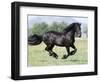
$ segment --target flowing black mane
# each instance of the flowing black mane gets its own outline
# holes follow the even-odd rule
[[[73,23],[71,24],[62,31],[64,32],[68,32],[72,29],[74,29],[74,25],[76,24],[80,24],[78,23]]]

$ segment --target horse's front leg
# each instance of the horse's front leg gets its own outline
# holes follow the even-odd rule
[[[77,51],[77,49],[74,44],[70,46],[74,49],[74,50],[70,52],[70,55],[74,55]]]
[[[77,49],[74,44],[70,46],[74,49],[74,50],[70,52],[70,47],[66,47],[68,55],[64,55],[62,58],[62,59],[66,59],[70,56],[75,54],[77,51]]]
[[[66,48],[68,55],[65,55],[61,58],[63,59],[67,59],[70,55],[70,47],[66,47]]]

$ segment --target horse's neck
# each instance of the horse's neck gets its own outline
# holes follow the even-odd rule
[[[65,34],[69,36],[69,37],[74,39],[75,37],[75,31],[73,30],[70,31]]]

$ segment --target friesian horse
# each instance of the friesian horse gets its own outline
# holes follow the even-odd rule
[[[39,35],[35,34],[28,37],[28,44],[33,45],[37,45],[41,43],[43,41],[46,45],[46,46],[45,50],[48,51],[50,56],[52,56],[57,59],[58,57],[58,55],[53,51],[53,47],[56,45],[57,46],[65,47],[67,51],[68,54],[67,55],[63,55],[62,59],[65,59],[72,55],[74,55],[76,53],[77,49],[74,44],[75,42],[75,35],[78,35],[76,36],[81,37],[81,26],[80,28],[81,24],[79,23],[73,23],[71,24],[67,27],[65,29],[64,28],[62,32],[52,31],[45,32],[43,35]],[[75,50],[70,51],[70,47],[71,47]]]

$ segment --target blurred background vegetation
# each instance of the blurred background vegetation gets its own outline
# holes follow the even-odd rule
[[[56,22],[51,23],[53,24],[48,24],[44,22],[41,23],[34,23],[32,26],[32,28],[29,28],[28,31],[28,35],[37,34],[41,35],[46,32],[48,31],[52,31],[51,30],[60,32],[61,31],[69,25],[63,22],[60,23]]]

